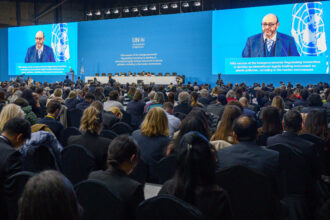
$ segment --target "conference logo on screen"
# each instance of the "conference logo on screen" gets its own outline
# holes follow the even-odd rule
[[[324,19],[323,20],[324,15],[323,6],[321,2],[313,2],[311,3],[303,3],[295,4],[292,11],[292,28],[291,32],[297,44],[299,52],[301,56],[324,56],[328,57],[325,28]],[[327,73],[329,73],[329,64],[327,60]]]
[[[51,47],[53,48],[56,61],[57,62],[65,62],[69,60],[70,58],[69,42],[68,31],[68,27],[66,23],[61,23],[59,24],[54,24],[52,27],[52,32]]]

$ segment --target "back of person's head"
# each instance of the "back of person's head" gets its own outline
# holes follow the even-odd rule
[[[95,98],[94,94],[93,94],[89,92],[85,95],[85,99],[90,102],[92,102],[96,99]]]
[[[111,107],[110,106],[109,111],[113,113],[117,118],[122,119],[123,114],[119,108],[117,107]]]
[[[47,113],[48,113],[52,114],[56,112],[56,110],[60,110],[61,109],[61,105],[60,101],[53,99],[55,100],[51,100],[47,103],[46,110],[47,108]]]
[[[204,188],[211,186],[215,183],[215,179],[216,157],[212,150],[208,140],[205,136],[200,133],[195,131],[191,131],[183,136],[180,141],[178,149],[177,160],[177,167],[176,172],[174,176],[173,187],[173,194],[184,201],[193,203],[197,188]]]
[[[2,131],[3,132],[7,133],[7,134],[15,136],[21,134],[21,137],[22,141],[29,139],[31,135],[31,127],[30,123],[26,120],[22,118],[16,117],[13,118],[9,120],[5,123],[3,128]]]
[[[144,120],[141,125],[141,133],[147,136],[167,136],[169,135],[168,124],[168,120],[166,115],[163,109],[158,107],[153,107],[147,114]]]
[[[234,106],[232,105],[239,107],[237,108],[241,108],[240,109],[243,113],[244,109],[243,106],[240,102],[236,100],[233,100],[231,101],[226,105],[230,106]]]
[[[14,105],[15,104],[21,107],[25,107],[29,105],[28,101],[26,99],[22,98],[18,98],[14,101]]]
[[[309,95],[309,93],[307,89],[302,89],[300,92],[300,93],[302,100],[307,100],[307,99]]]
[[[239,100],[240,103],[245,107],[249,106],[248,105],[248,99],[245,97],[241,97]]]
[[[83,115],[81,119],[80,130],[84,132],[97,133],[99,132],[102,126],[102,122],[103,118],[101,113],[94,107],[92,106],[90,106],[84,110]]]
[[[235,94],[234,90],[229,90],[226,95],[226,98],[235,98]]]
[[[280,113],[280,114],[284,111],[285,105],[283,98],[279,96],[275,96],[272,101],[271,107],[272,106],[273,106],[279,109]]]
[[[232,143],[235,141],[230,139],[233,137],[233,133],[232,126],[235,119],[239,117],[242,113],[242,110],[238,107],[235,105],[227,105],[224,110],[221,120],[221,122],[214,134],[212,138],[212,141],[219,140],[223,140]]]
[[[272,136],[276,134],[282,133],[283,129],[282,126],[281,117],[278,108],[277,108],[273,106],[266,106],[262,112],[262,134]]]
[[[172,111],[174,109],[174,105],[170,102],[164,102],[163,105],[163,109],[166,111]]]
[[[33,93],[32,90],[28,89],[25,89],[22,93],[21,97],[24,98],[28,101],[30,105],[34,103],[35,103],[35,101],[33,97]]]
[[[223,105],[226,105],[227,103],[227,99],[225,95],[220,93],[219,93],[217,97],[217,101]]]
[[[110,92],[109,96],[110,100],[114,100],[117,101],[119,96],[119,94],[117,90],[114,90]]]
[[[75,99],[77,96],[77,92],[74,90],[70,91],[70,92],[68,96],[69,99]]]
[[[178,102],[181,103],[185,103],[185,104],[189,103],[189,93],[184,91],[182,92],[180,92],[178,98]]]
[[[0,90],[0,100],[4,100],[6,96],[5,90],[4,92],[1,88]]]
[[[192,103],[196,103],[198,99],[199,94],[197,93],[199,92],[194,92],[196,91],[190,93],[191,101]]]
[[[208,97],[208,90],[207,89],[203,89],[200,91],[201,97]]]
[[[302,127],[302,117],[300,113],[298,111],[294,110],[291,110],[287,112],[284,117],[284,129],[287,131],[291,132],[296,133],[300,131]]]
[[[134,101],[138,101],[142,100],[142,92],[139,90],[137,90],[134,95],[133,99]]]
[[[62,97],[63,92],[61,88],[56,88],[54,91],[54,96],[57,97]]]
[[[310,110],[308,114],[305,121],[304,126],[305,132],[311,134],[321,137],[323,139],[325,139],[327,136],[328,125],[327,122],[327,116],[325,111],[317,110]]]
[[[258,126],[258,125],[255,119],[251,117],[244,115],[242,115],[235,120],[233,124],[233,130],[239,142],[244,141],[253,141],[256,139],[258,131],[257,132]]]
[[[156,92],[156,93],[153,99],[153,102],[159,104],[163,104],[164,100],[164,94],[161,92]]]
[[[315,94],[311,94],[308,99],[308,105],[311,106],[322,106],[323,104],[322,100],[320,96],[320,95],[313,93]]]
[[[19,211],[18,220],[54,220],[63,219],[78,220],[81,215],[81,209],[79,204],[73,187],[69,180],[57,171],[50,170],[44,171],[29,179],[29,180],[25,186],[22,196],[19,202]]]
[[[92,102],[90,106],[92,106],[96,108],[99,112],[103,112],[103,106],[102,102],[101,102],[97,100],[97,101]]]
[[[121,167],[119,166],[125,162],[127,162],[132,163],[132,167],[133,169],[140,159],[140,152],[134,140],[126,135],[121,135],[112,140],[112,141],[108,149],[107,161],[108,165],[109,165],[116,168]]]
[[[0,114],[0,131],[4,129],[3,128],[6,122],[11,119],[14,118],[18,117],[20,118],[24,118],[25,114],[21,107],[15,104],[6,104],[8,105],[4,106]]]

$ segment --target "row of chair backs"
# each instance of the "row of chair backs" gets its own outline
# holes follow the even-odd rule
[[[157,165],[158,175],[158,183],[161,184],[165,183],[165,182],[173,177],[176,170],[177,164],[177,159],[175,155],[172,155],[165,157],[160,160]]]
[[[265,176],[249,168],[241,166],[235,166],[216,172],[216,182],[224,189],[228,192],[231,202],[234,218],[238,220],[242,219],[275,219],[276,215],[276,201],[273,194],[272,184],[270,180]]]
[[[33,151],[29,152],[28,153],[28,154],[24,156],[23,161],[23,171],[39,172],[45,170],[53,169],[54,170],[61,170],[60,167],[59,162],[56,158],[53,152],[46,146],[41,145]]]
[[[80,121],[83,114],[83,112],[79,109],[75,109],[71,110],[68,110],[67,113],[67,119],[68,127],[74,127],[79,128],[80,126]]]

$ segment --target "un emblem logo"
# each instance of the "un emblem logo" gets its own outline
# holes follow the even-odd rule
[[[52,34],[51,45],[54,51],[55,58],[56,62],[65,62],[70,59],[69,41],[68,34],[68,28],[66,23],[63,23],[59,24],[54,24],[52,27]]]
[[[297,44],[298,50],[301,56],[317,56],[324,55],[327,50],[325,29],[324,25],[323,16],[323,7],[321,2],[314,2],[312,3],[303,3],[295,4],[292,13],[292,28],[291,32]]]

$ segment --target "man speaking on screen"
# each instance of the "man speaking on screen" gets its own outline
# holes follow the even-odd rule
[[[44,45],[45,37],[43,32],[42,31],[38,31],[36,34],[35,39],[36,44],[28,49],[27,52],[25,59],[25,63],[29,63],[46,62],[56,62],[54,57],[54,53],[52,48],[46,45]]]
[[[267,14],[262,20],[262,33],[249,37],[247,41],[244,49],[242,53],[242,57],[275,57],[296,56],[300,56],[295,43],[294,38],[288,35],[277,32],[280,23],[279,22],[278,17],[274,14]]]

